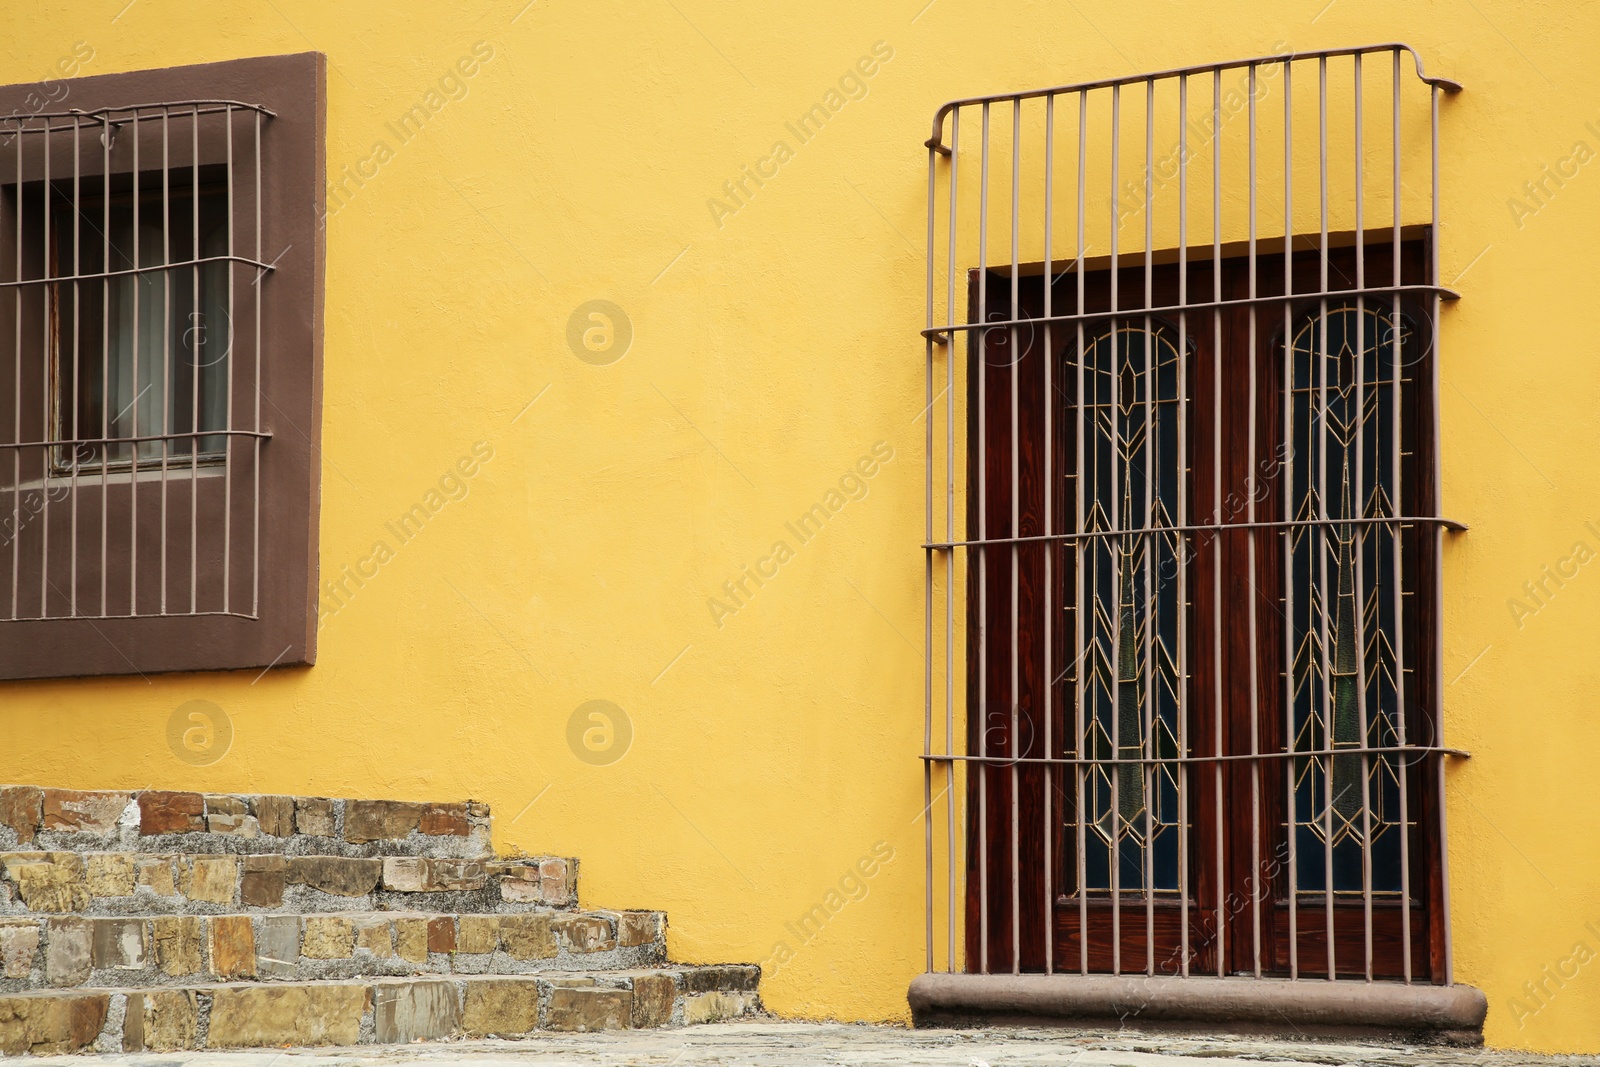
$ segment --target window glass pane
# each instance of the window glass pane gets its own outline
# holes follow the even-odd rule
[[[138,196],[137,218],[132,190],[107,197],[79,195],[74,213],[69,190],[58,198],[52,273],[57,278],[55,340],[57,372],[56,433],[61,440],[112,439],[112,443],[79,445],[75,454],[77,468],[98,464],[103,457],[114,463],[188,460],[196,445],[194,437],[131,443],[121,439],[227,428],[230,340],[229,263],[218,258],[228,255],[226,190],[201,185],[197,201],[189,172],[174,175],[166,197],[159,178],[147,176]],[[227,439],[221,434],[197,438],[201,456],[220,455]],[[56,458],[57,469],[72,467],[74,452],[63,448]]]

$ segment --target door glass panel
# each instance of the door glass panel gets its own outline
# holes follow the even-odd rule
[[[1335,522],[1331,525],[1293,527],[1287,581],[1291,605],[1294,750],[1333,753],[1295,758],[1294,823],[1298,891],[1359,895],[1363,888],[1362,842],[1370,836],[1372,890],[1379,894],[1400,892],[1400,780],[1394,754],[1362,754],[1360,750],[1398,745],[1402,709],[1399,634],[1400,530],[1392,524]],[[1416,361],[1414,327],[1387,307],[1361,307],[1349,302],[1301,318],[1292,341],[1292,496],[1295,520],[1379,518],[1396,514],[1399,451],[1394,437],[1402,391],[1410,388],[1406,370]]]
[[[1179,755],[1181,589],[1177,582],[1179,541],[1177,534],[1120,532],[1083,541],[1079,592],[1084,630],[1083,751],[1097,762],[1087,774],[1085,801],[1089,825],[1085,873],[1088,889],[1177,893],[1179,889],[1179,764],[1139,762]],[[1134,531],[1175,526],[1179,513],[1181,469],[1179,402],[1180,373],[1176,332],[1165,326],[1122,325],[1085,343],[1082,477],[1085,531]]]

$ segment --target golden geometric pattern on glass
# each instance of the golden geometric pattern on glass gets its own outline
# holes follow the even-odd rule
[[[1336,303],[1301,317],[1292,345],[1290,487],[1293,519],[1320,524],[1292,527],[1286,581],[1291,631],[1291,680],[1295,751],[1321,753],[1294,759],[1294,831],[1299,845],[1297,863],[1301,890],[1359,891],[1369,863],[1373,891],[1391,892],[1399,889],[1397,829],[1398,781],[1393,755],[1363,751],[1395,745],[1403,702],[1396,643],[1398,528],[1388,523],[1347,521],[1390,517],[1398,494],[1397,406],[1411,382],[1406,373],[1417,357],[1415,329],[1391,307]]]
[[[1175,564],[1181,541],[1174,535],[1131,532],[1175,526],[1180,492],[1179,397],[1179,352],[1172,327],[1123,324],[1084,341],[1082,403],[1083,451],[1078,464],[1084,530],[1113,535],[1085,539],[1077,545],[1079,616],[1083,621],[1083,753],[1095,762],[1085,775],[1085,826],[1090,830],[1087,863],[1088,889],[1177,890],[1178,818],[1176,765],[1166,761],[1178,755],[1179,619],[1183,601]],[[1068,345],[1068,375],[1075,374],[1076,345]]]

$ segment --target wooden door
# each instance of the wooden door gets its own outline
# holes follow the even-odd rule
[[[970,285],[973,321],[1001,321],[968,345],[968,503],[969,706],[968,963],[973,970],[1327,975],[1330,927],[1338,976],[1419,977],[1442,974],[1435,755],[1404,749],[1431,743],[1433,529],[1370,519],[1433,513],[1429,310],[1381,293],[1395,275],[1392,246],[1367,246],[1360,296],[1284,300],[1283,257],[1257,256],[1254,292],[1245,261],[1158,266],[1053,278],[1049,313],[1205,304],[1200,309],[1048,323],[1044,276],[990,272]],[[1293,256],[1293,293],[1321,292],[1322,257],[1315,251]],[[1329,253],[1327,292],[1357,290],[1356,253]],[[1422,281],[1427,249],[1404,244],[1402,281]]]

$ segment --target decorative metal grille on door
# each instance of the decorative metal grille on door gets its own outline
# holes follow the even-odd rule
[[[1074,86],[958,101],[939,109],[929,147],[927,378],[927,967],[976,971],[1245,975],[1450,981],[1444,827],[1438,636],[1440,538],[1458,525],[1438,517],[1437,378],[1438,271],[1439,97],[1460,87],[1425,74],[1411,49],[1391,44],[1308,54],[1283,54]]]

